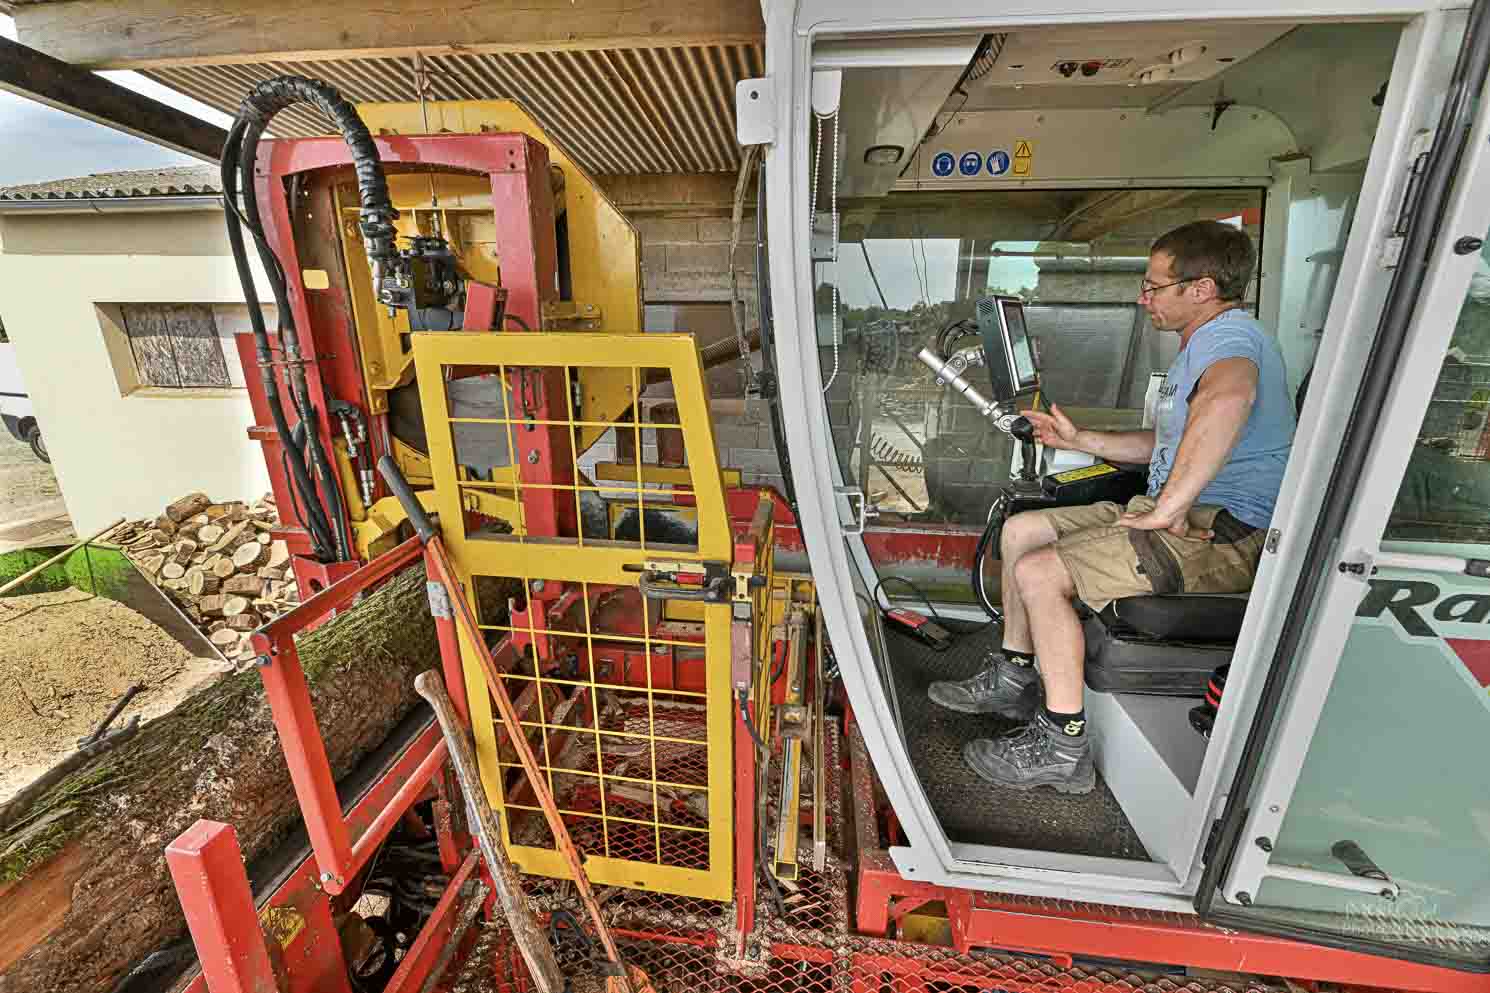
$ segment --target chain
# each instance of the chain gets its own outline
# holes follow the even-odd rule
[[[838,229],[839,221],[837,192],[839,152],[841,132],[838,121],[838,113],[836,109],[831,115],[815,115],[817,123],[816,158],[812,174],[810,203],[813,229],[816,225],[818,176],[821,167],[823,132],[828,121],[833,123],[833,152],[830,168],[831,223],[832,257],[829,270],[831,290],[831,320],[833,355],[833,364],[831,373],[823,388],[825,394],[836,380],[840,367],[840,353],[841,337],[839,319],[839,295],[837,283]]]
[[[422,52],[416,51],[415,55],[414,74],[415,88],[418,95],[423,131],[427,136],[430,132],[427,104],[427,96],[432,92],[432,83],[430,73],[425,64]],[[438,196],[434,165],[428,168],[428,178],[431,203],[431,219],[432,233],[437,237],[442,236]]]

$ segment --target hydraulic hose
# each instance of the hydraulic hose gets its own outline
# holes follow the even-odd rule
[[[238,194],[238,155],[248,121],[241,119],[234,122],[225,144],[221,166],[221,175],[226,231],[243,292],[255,341],[255,351],[260,380],[288,471],[287,483],[292,488],[292,504],[295,493],[300,493],[306,506],[301,520],[308,532],[317,558],[323,560],[331,558],[335,542],[320,502],[314,499],[316,488],[301,450],[292,441],[292,431],[285,414],[273,368],[273,357],[256,287],[249,264],[236,205]],[[278,265],[277,259],[270,273],[270,282],[274,283]],[[279,313],[282,326],[288,309],[280,308]],[[253,196],[251,189],[246,199],[251,201]]]
[[[997,537],[1001,532],[1005,511],[1001,497],[991,509],[987,523],[975,547],[971,572],[971,585],[977,601],[987,615],[994,621],[1002,621],[1002,609],[993,602],[987,591],[983,576],[985,563],[989,549],[996,549],[998,544]]]
[[[336,127],[349,147],[358,181],[360,205],[359,223],[376,287],[387,264],[397,259],[393,221],[397,218],[375,143],[355,109],[332,86],[302,77],[280,76],[261,82],[245,97],[223,151],[222,178],[228,232],[253,327],[260,372],[276,430],[288,454],[292,484],[304,499],[307,527],[319,558],[345,560],[351,557],[347,533],[347,513],[339,479],[316,429],[305,432],[310,465],[301,449],[293,443],[273,373],[269,341],[248,266],[235,203],[239,188],[244,191],[243,224],[249,228],[272,289],[279,315],[278,330],[291,399],[302,422],[313,423],[315,412],[310,401],[303,356],[289,303],[284,270],[263,233],[262,220],[253,187],[259,140],[273,117],[288,106],[304,102],[317,107]]]

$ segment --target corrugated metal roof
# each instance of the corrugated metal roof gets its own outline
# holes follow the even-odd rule
[[[428,81],[427,100],[510,99],[520,104],[592,174],[733,172],[741,154],[735,138],[734,83],[763,73],[764,55],[760,42],[428,55],[425,60]],[[306,75],[333,84],[353,103],[418,100],[413,57],[383,57],[163,67],[143,71],[145,75],[227,113],[235,113],[244,94],[258,81],[282,74]],[[273,132],[283,137],[331,134],[330,125],[313,109],[297,105],[275,117]]]
[[[0,201],[42,201],[57,200],[118,199],[138,197],[187,196],[213,195],[220,192],[219,171],[215,166],[203,165],[89,174],[84,176],[0,188]]]

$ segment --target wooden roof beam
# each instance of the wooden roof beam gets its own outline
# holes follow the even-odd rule
[[[223,129],[94,74],[0,36],[0,88],[151,142],[216,163],[227,136]]]
[[[408,56],[453,53],[640,47],[759,42],[764,32],[759,0],[531,0],[522,2],[449,4],[448,0],[404,0],[396,5],[369,6],[362,0],[321,0],[313,5],[287,0],[70,0],[66,3],[20,2],[14,6],[18,37],[27,44],[73,64],[97,68],[146,69],[172,66]]]

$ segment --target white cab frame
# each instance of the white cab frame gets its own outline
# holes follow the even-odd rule
[[[769,134],[766,177],[771,295],[780,392],[801,528],[827,626],[868,751],[907,838],[892,854],[905,876],[946,885],[1190,912],[1205,829],[1219,810],[1255,707],[1260,678],[1255,671],[1270,659],[1320,500],[1318,490],[1329,475],[1389,280],[1375,262],[1401,196],[1411,136],[1433,120],[1447,67],[1441,64],[1445,17],[1439,4],[1408,0],[1335,0],[1331,2],[1226,4],[1189,10],[1114,0],[1070,0],[1056,13],[1042,0],[1018,0],[992,7],[982,3],[930,0],[911,6],[880,0],[763,0],[770,121],[763,121],[764,107],[749,108],[752,134]],[[897,708],[876,665],[883,648],[860,621],[876,574],[861,539],[842,523],[850,520],[824,403],[813,300],[810,224],[811,78],[817,46],[831,40],[836,59],[850,41],[878,41],[855,46],[855,65],[869,64],[874,52],[895,52],[894,38],[957,34],[1051,24],[1200,20],[1277,18],[1291,22],[1378,19],[1406,21],[1330,312],[1316,373],[1272,526],[1280,532],[1276,553],[1265,556],[1236,653],[1228,698],[1239,701],[1221,712],[1191,803],[1157,861],[1141,862],[952,843],[931,808],[897,727]],[[1350,611],[1334,610],[1317,641],[1343,643]],[[1356,539],[1360,544],[1385,511],[1378,500],[1358,509]],[[1431,376],[1417,383],[1419,418],[1403,418],[1402,432],[1418,425]],[[1420,364],[1440,361],[1442,348],[1422,353]],[[1116,720],[1113,706],[1098,716]]]

